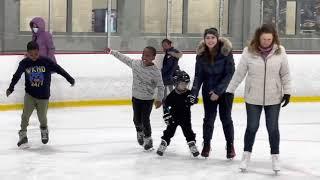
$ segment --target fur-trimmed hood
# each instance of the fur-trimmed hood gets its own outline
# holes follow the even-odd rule
[[[220,52],[221,50],[221,54],[225,55],[223,56],[228,56],[231,51],[232,51],[232,44],[230,40],[226,38],[222,37],[219,37],[218,41],[218,45],[221,45],[222,46]],[[205,50],[205,44],[203,39],[202,41],[200,41],[198,46],[196,50],[196,54],[198,55],[202,55]]]

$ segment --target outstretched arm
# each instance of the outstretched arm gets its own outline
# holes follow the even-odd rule
[[[111,50],[110,48],[106,48],[108,49],[105,49],[105,51],[107,54],[111,54],[118,59],[127,65],[131,68],[132,68],[132,63],[134,60],[127,56],[122,54],[123,53],[117,52],[119,51]]]
[[[71,77],[62,67],[55,63],[51,62],[50,61],[50,65],[52,70],[53,71],[61,75],[73,86],[75,82],[74,78]]]

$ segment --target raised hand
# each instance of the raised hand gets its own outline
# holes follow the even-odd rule
[[[111,52],[111,48],[107,48],[109,47],[105,48],[104,52],[107,54],[110,54]]]

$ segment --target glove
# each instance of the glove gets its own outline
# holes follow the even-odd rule
[[[6,96],[8,97],[13,91],[9,89],[7,89],[6,92]]]
[[[281,101],[281,103],[283,103],[282,107],[285,107],[290,102],[290,95],[289,94],[284,94],[284,95]],[[284,102],[284,103],[283,102]]]
[[[169,123],[174,123],[173,120],[171,113],[165,113],[163,116],[164,121],[166,124],[167,125],[171,124]]]
[[[70,83],[72,87],[75,85],[75,80],[73,78],[72,81]]]
[[[188,102],[189,103],[192,105],[199,103],[198,102],[198,98],[196,98],[193,94],[192,96],[191,94],[187,96]]]

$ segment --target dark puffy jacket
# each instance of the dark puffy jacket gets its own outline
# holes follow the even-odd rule
[[[180,52],[172,47],[173,48],[168,49],[165,54],[163,61],[162,70],[161,68],[162,77],[164,85],[173,85],[173,76],[176,71],[177,70],[179,69],[178,62],[179,59],[178,58],[173,56],[167,53],[171,51],[175,53],[180,53]]]
[[[200,43],[197,49],[196,63],[194,80],[192,88],[192,94],[197,97],[200,89],[202,85],[202,95],[207,97],[210,91],[215,92],[219,96],[223,94],[227,88],[230,81],[234,73],[235,69],[234,61],[232,52],[232,44],[228,39],[224,38],[219,38],[217,46],[219,46],[218,53],[215,59],[215,62],[211,64],[207,60],[208,56],[204,55],[205,47],[204,41]]]

